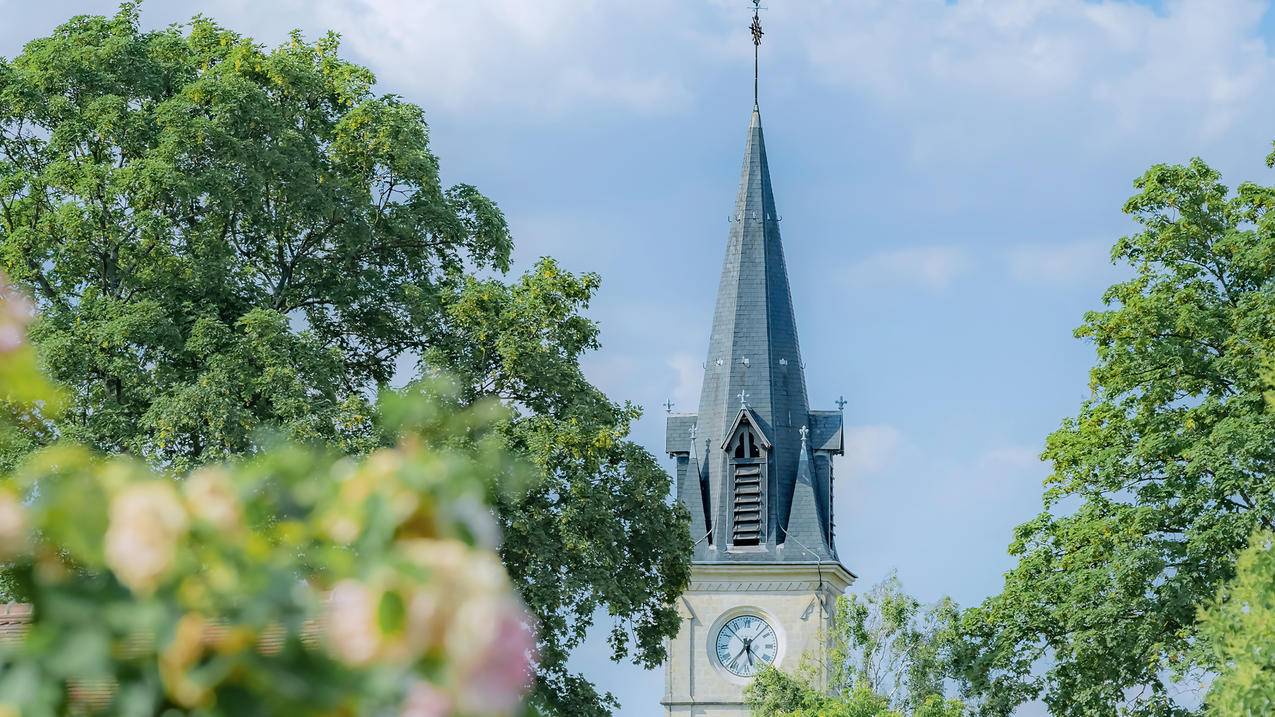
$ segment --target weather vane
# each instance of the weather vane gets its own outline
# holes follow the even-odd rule
[[[754,7],[752,22],[750,29],[753,38],[754,46],[754,103],[756,108],[758,104],[759,49],[763,33],[758,12],[763,9],[760,4],[762,0],[751,0]]]

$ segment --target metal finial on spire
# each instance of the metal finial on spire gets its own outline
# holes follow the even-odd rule
[[[748,402],[747,400],[751,395],[742,390],[741,389],[740,395],[739,393],[737,397],[741,400],[741,408],[748,408]]]
[[[662,404],[665,409],[667,413],[671,414],[672,410],[676,404],[669,399],[665,399],[667,400]]]
[[[759,16],[759,12],[762,8],[760,4],[762,0],[752,0],[754,7],[754,11],[752,21],[750,28],[752,35],[755,48],[754,55],[754,102],[755,108],[758,107],[759,48],[763,34]]]
[[[843,398],[845,397],[841,395],[835,403],[840,411],[844,411],[844,407],[848,402]]]
[[[802,425],[799,431],[801,439],[802,445],[805,446],[809,432],[807,425]]]

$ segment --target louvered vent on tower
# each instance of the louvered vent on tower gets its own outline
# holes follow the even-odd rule
[[[765,534],[764,530],[766,474],[766,450],[758,441],[747,421],[741,423],[729,447],[732,481],[731,545],[736,546],[755,546],[760,544]]]

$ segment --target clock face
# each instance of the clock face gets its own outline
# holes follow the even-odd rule
[[[778,640],[772,627],[761,618],[751,615],[742,615],[729,620],[717,633],[715,647],[717,659],[723,667],[736,676],[749,677],[755,675],[762,665],[772,664],[777,656]]]

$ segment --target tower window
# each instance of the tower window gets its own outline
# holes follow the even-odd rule
[[[734,458],[760,458],[760,452],[753,434],[750,430],[745,429],[738,432],[734,448]]]

